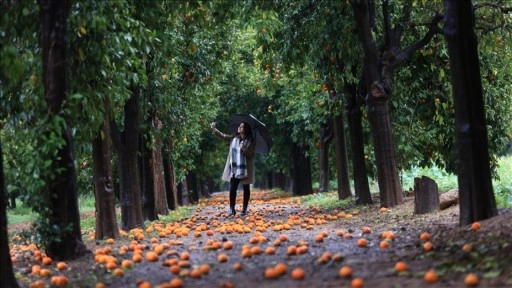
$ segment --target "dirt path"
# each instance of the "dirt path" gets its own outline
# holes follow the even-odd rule
[[[366,287],[425,287],[424,274],[434,268],[439,280],[428,287],[464,287],[464,277],[471,272],[479,276],[481,287],[512,287],[512,281],[512,219],[510,213],[482,222],[480,231],[473,231],[468,227],[458,227],[458,206],[429,215],[413,215],[412,198],[396,208],[383,211],[376,205],[360,207],[341,207],[337,210],[327,211],[301,205],[300,198],[284,197],[268,192],[253,191],[249,216],[227,216],[227,193],[218,193],[202,202],[193,217],[176,223],[153,223],[144,231],[135,231],[111,244],[87,242],[94,255],[68,262],[68,270],[58,271],[54,263],[48,267],[54,275],[65,275],[68,279],[68,287],[93,287],[99,282],[108,287],[170,287],[171,283],[180,282],[187,287],[351,287],[353,279],[360,278]],[[20,282],[25,288],[38,279],[49,284],[50,278],[30,275],[31,265],[37,264],[30,255],[31,251],[19,252],[15,268]],[[108,259],[116,259],[119,268],[124,260],[133,261],[139,249],[142,256],[142,262],[132,264],[132,268],[120,269],[124,276],[113,276],[115,268],[106,269]],[[428,231],[433,248],[430,252],[425,252],[420,235]],[[162,252],[153,263],[145,258],[158,245]],[[408,271],[397,273],[394,268],[397,261],[406,261]],[[342,266],[351,267],[351,277],[341,277],[339,273]],[[298,281],[292,275],[295,268],[303,269],[304,278]],[[389,248],[380,248],[383,232],[388,232],[389,239],[384,241],[389,244]],[[279,262],[287,271],[280,274],[274,269]],[[357,246],[359,239],[366,239],[366,247]],[[464,244],[472,244],[472,251],[462,249]],[[130,239],[144,236],[141,240],[132,243]],[[371,231],[363,231],[366,226]]]

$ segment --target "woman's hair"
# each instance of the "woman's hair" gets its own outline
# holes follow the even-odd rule
[[[246,135],[251,137],[252,139],[253,135],[252,133],[252,129],[250,125],[250,124],[244,121],[242,122],[244,125],[244,131]]]

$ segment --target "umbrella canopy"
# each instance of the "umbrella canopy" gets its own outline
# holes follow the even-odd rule
[[[273,144],[273,141],[264,123],[260,121],[251,114],[236,114],[231,116],[228,126],[231,131],[236,133],[239,126],[241,122],[247,122],[251,127],[252,135],[255,140],[256,144],[255,152],[262,153],[268,153]]]

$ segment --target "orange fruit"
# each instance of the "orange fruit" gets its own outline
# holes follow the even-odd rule
[[[383,249],[389,248],[390,244],[389,246],[389,241],[384,240],[380,242],[379,246],[382,250]]]
[[[295,245],[292,245],[288,246],[287,250],[287,254],[290,255],[295,255],[296,253],[297,248],[296,247]]]
[[[292,270],[291,275],[293,279],[297,280],[301,280],[305,278],[305,273],[303,269],[300,268],[296,268]]]
[[[47,277],[51,275],[51,271],[48,269],[44,268],[40,270],[39,275],[43,277]]]
[[[367,247],[368,243],[366,239],[364,238],[359,238],[357,241],[357,246],[360,247]]]
[[[274,252],[276,252],[274,247],[270,246],[265,249],[265,253],[268,255],[272,255],[276,253]]]
[[[124,275],[124,273],[122,269],[121,268],[117,268],[115,269],[114,269],[112,274],[117,277],[120,277]]]
[[[121,264],[121,267],[127,269],[132,267],[133,266],[133,262],[127,259],[124,259]]]
[[[58,262],[56,266],[58,270],[64,270],[68,268],[67,264],[64,262]]]
[[[340,277],[347,278],[352,276],[352,269],[348,266],[342,266],[339,270],[338,274]]]
[[[203,264],[199,267],[199,271],[200,270],[202,274],[209,274],[210,270],[210,266],[207,264]]]
[[[342,261],[344,258],[343,254],[341,253],[336,253],[332,256],[332,260],[336,262]]]
[[[232,249],[233,245],[233,242],[232,241],[228,241],[223,244],[223,248],[224,250],[228,250]]]
[[[183,287],[183,280],[179,278],[173,278],[169,283],[169,287],[174,288],[179,288]]]
[[[227,261],[228,260],[228,256],[225,254],[219,254],[218,257],[218,262],[221,262],[222,263]]]
[[[282,275],[286,274],[287,270],[287,268],[286,264],[282,263],[277,263],[274,268],[275,268],[275,270],[280,274],[278,275]]]
[[[142,262],[142,256],[139,254],[134,254],[132,257],[133,262],[138,263]]]
[[[284,242],[288,240],[288,239],[287,235],[283,234],[282,233],[279,237],[279,240],[282,242]]]
[[[159,257],[157,253],[153,251],[150,251],[146,252],[146,253],[145,257],[148,262],[154,262],[158,261]]]
[[[42,263],[45,265],[51,265],[52,263],[52,259],[50,257],[46,256],[45,255],[42,259]]]
[[[431,240],[430,239],[430,236],[428,232],[424,232],[420,234],[420,240],[427,241]]]
[[[152,284],[150,282],[146,281],[143,281],[137,284],[137,288],[152,288]]]
[[[257,255],[261,254],[261,248],[258,246],[254,246],[250,248],[251,255]]]
[[[464,244],[462,248],[463,251],[468,252],[472,251],[473,248],[471,244]]]
[[[364,283],[362,279],[360,278],[354,278],[351,282],[351,287],[354,288],[362,288]]]
[[[106,241],[107,244],[113,244],[114,243],[114,239],[112,238],[108,238]]]
[[[164,249],[165,248],[161,245],[156,245],[153,247],[153,251],[159,255],[161,255],[163,253]]]
[[[474,222],[473,224],[472,222],[471,229],[471,230],[476,231],[480,229],[481,228],[481,224],[478,222]]]
[[[469,273],[468,276],[467,274],[464,280],[464,283],[466,286],[473,287],[477,286],[479,283],[479,279],[477,275],[473,273]]]
[[[200,278],[202,275],[201,271],[197,268],[196,269],[192,269],[189,275],[192,278]]]
[[[274,279],[280,276],[280,275],[276,270],[274,267],[268,267],[265,269],[264,276],[267,279]]]
[[[426,272],[424,276],[424,281],[428,283],[436,283],[438,281],[438,277],[435,271],[434,270],[430,270]]]
[[[68,283],[68,278],[65,276],[52,276],[51,281],[52,284],[58,287],[67,285]]]
[[[246,249],[242,249],[242,250],[241,254],[243,258],[250,258],[252,256],[251,251],[252,250],[248,248]]]
[[[323,236],[322,234],[317,234],[319,235],[316,235],[314,239],[315,239],[316,242],[323,242],[324,237]]]
[[[117,268],[117,263],[114,261],[108,261],[105,265],[106,269],[110,270],[114,270],[113,269]]]
[[[428,241],[424,243],[423,246],[424,251],[428,252],[432,250],[433,246],[431,242],[429,241]]]
[[[407,266],[406,262],[402,261],[398,261],[395,265],[394,269],[395,269],[396,272],[403,272],[408,270],[408,266]]]
[[[34,265],[31,267],[31,271],[32,275],[39,275],[41,270],[41,267],[38,265]]]
[[[169,270],[171,273],[176,275],[180,273],[181,269],[179,265],[175,264],[173,266],[172,264],[169,268]]]
[[[189,252],[185,251],[181,253],[180,258],[182,260],[188,260],[190,259],[190,255]]]
[[[29,286],[31,288],[42,288],[46,286],[44,285],[46,285],[44,281],[40,279],[41,280],[36,280],[36,281],[31,283]]]
[[[233,264],[233,267],[235,271],[239,271],[242,270],[242,264],[239,262],[237,262]]]
[[[362,229],[362,233],[365,234],[370,234],[371,232],[371,231],[370,227],[363,227]]]

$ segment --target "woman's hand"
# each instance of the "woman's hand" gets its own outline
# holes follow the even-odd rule
[[[216,122],[212,122],[210,125],[212,130],[216,128]]]

